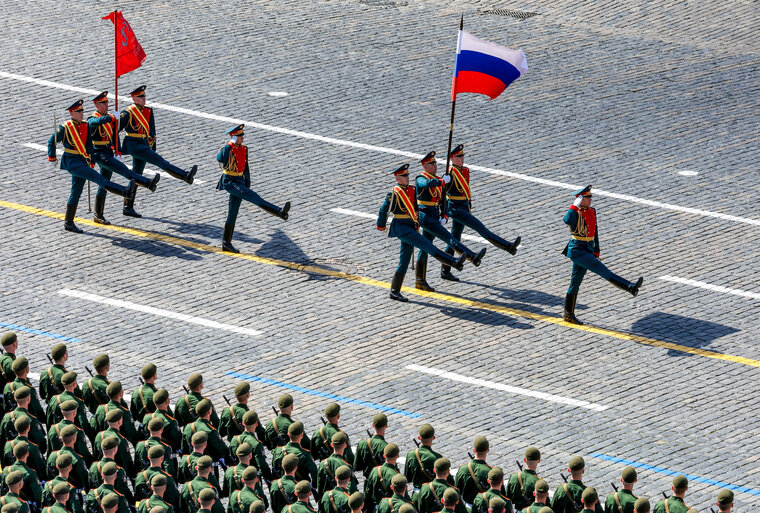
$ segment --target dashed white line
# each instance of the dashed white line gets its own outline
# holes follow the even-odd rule
[[[251,336],[258,336],[262,334],[259,330],[231,325],[203,318],[180,313],[164,309],[106,297],[75,290],[63,289],[57,292],[62,295],[131,310],[182,321],[211,328],[218,329]]]
[[[267,94],[272,97],[283,97],[288,96],[289,93],[282,91],[270,91],[272,92],[268,92]]]
[[[335,213],[376,220],[378,216],[367,213],[347,209],[339,208],[333,208],[329,210]],[[488,244],[488,241],[482,237],[465,234],[462,234],[461,238],[463,239],[481,243]]]
[[[415,159],[421,159],[423,155],[391,148],[345,140],[241,119],[207,113],[160,103],[151,103],[152,107],[191,116],[223,122],[232,125],[245,124],[248,129],[257,129],[332,144]],[[748,218],[645,199],[630,195],[616,193],[595,188],[593,194],[658,208],[705,217],[712,217],[727,221],[760,226],[760,219]],[[580,185],[541,178],[525,174],[468,164],[470,169],[533,183],[569,190],[579,189]],[[0,71],[0,77],[65,90],[87,94],[97,94],[99,91],[69,85],[22,75]],[[130,100],[126,97],[120,97],[125,103]]]
[[[716,292],[754,299],[760,299],[760,293],[751,292],[715,285],[700,281],[666,275],[659,277],[660,280],[692,286]]]
[[[433,375],[455,381],[492,389],[503,391],[510,393],[544,400],[570,406],[583,408],[599,412],[607,410],[609,406],[589,402],[547,393],[535,391],[528,389],[475,378],[438,369],[413,364],[405,367],[406,369]]]

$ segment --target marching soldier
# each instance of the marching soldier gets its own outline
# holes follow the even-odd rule
[[[68,108],[71,119],[58,127],[48,142],[48,161],[54,164],[57,160],[56,149],[56,142],[62,142],[64,147],[64,154],[61,164],[61,169],[67,170],[72,176],[72,184],[70,196],[67,203],[64,228],[68,231],[75,233],[83,233],[74,223],[74,219],[81,194],[86,181],[91,181],[111,192],[124,197],[126,201],[133,201],[136,191],[136,183],[131,179],[127,186],[123,187],[105,178],[93,170],[94,165],[91,155],[93,151],[92,135],[87,122],[83,122],[84,113],[83,100],[79,99]],[[115,121],[115,117],[108,115],[98,118],[101,125]]]
[[[444,491],[441,502],[443,506],[441,513],[455,513],[457,506],[461,503],[459,494],[454,487],[450,487]],[[494,504],[498,506],[490,513],[505,513],[505,510],[503,508],[499,509],[500,504],[496,503]]]
[[[531,505],[534,501],[534,485],[540,479],[537,474],[536,470],[541,460],[541,455],[539,449],[535,447],[530,447],[526,449],[524,456],[524,468],[517,472],[511,474],[506,489],[506,494],[514,506],[515,510],[521,510]]]
[[[353,465],[354,457],[347,434],[337,425],[340,418],[340,405],[337,403],[332,403],[325,408],[325,414],[327,421],[324,425],[316,430],[313,435],[311,441],[311,452],[315,460],[322,460],[328,458],[333,451],[330,449],[330,443],[334,435],[339,432],[346,436],[346,449],[343,454],[343,458],[349,465]]]
[[[183,483],[192,480],[197,473],[196,468],[196,464],[199,458],[203,456],[207,447],[208,435],[206,431],[198,431],[192,435],[191,441],[192,447],[192,453],[183,455],[180,461],[178,472],[178,481]]]
[[[651,509],[651,505],[649,499],[644,497],[639,497],[636,501],[634,505],[634,513],[649,513]],[[692,513],[690,509],[688,513]],[[697,510],[692,510],[695,511]]]
[[[321,462],[318,468],[316,481],[317,495],[321,497],[335,486],[336,480],[338,480],[337,473],[337,469],[343,467],[348,468],[351,473],[349,482],[346,487],[349,494],[358,490],[358,482],[356,478],[353,474],[353,470],[351,466],[344,456],[348,443],[348,439],[345,433],[341,431],[336,433],[331,437],[332,454]]]
[[[599,506],[599,500],[598,495],[594,487],[588,487],[583,490],[581,498],[583,506],[582,513],[594,513]]]
[[[242,473],[242,479],[244,486],[238,490],[233,491],[230,495],[227,512],[230,513],[248,513],[252,504],[257,501],[265,502],[265,498],[261,489],[259,481],[259,475],[256,467],[248,466]]]
[[[276,512],[278,511],[282,512],[283,508],[293,504],[297,501],[295,490],[297,483],[295,478],[295,474],[298,469],[299,459],[295,454],[286,454],[282,461],[282,467],[284,474],[280,479],[273,481],[270,490],[270,496],[272,507],[272,511]]]
[[[109,400],[106,404],[98,406],[94,416],[90,420],[91,427],[93,431],[98,432],[106,429],[106,424],[105,419],[109,411],[120,410],[122,414],[121,433],[134,447],[138,441],[138,434],[135,428],[133,420],[126,403],[123,399],[123,388],[120,381],[111,381],[105,390]]]
[[[150,482],[152,493],[150,497],[141,501],[138,501],[137,508],[138,513],[153,513],[153,508],[157,507],[161,507],[165,513],[175,513],[175,510],[173,506],[163,498],[167,490],[167,478],[164,474],[156,473],[152,478]]]
[[[654,507],[654,513],[686,513],[691,508],[683,502],[685,494],[688,489],[688,479],[682,475],[677,475],[672,482],[672,489],[673,493],[669,498],[659,500]]]
[[[34,500],[29,501],[23,498],[21,495],[24,484],[24,474],[19,471],[9,471],[3,473],[4,481],[8,488],[8,493],[0,499],[4,509],[6,505],[13,504],[18,505],[18,513],[30,513],[30,506],[34,506],[36,511],[41,503]]]
[[[436,176],[437,166],[434,150],[425,156],[420,162],[423,168],[422,174],[415,179],[415,187],[419,208],[419,221],[425,238],[432,243],[436,237],[442,240],[452,247],[459,253],[467,255],[467,259],[471,261],[476,267],[480,265],[482,259],[486,252],[485,247],[476,254],[455,238],[443,225],[448,219],[440,217],[440,204],[442,199],[444,188],[451,180],[451,175],[445,174],[441,177]],[[420,251],[417,260],[415,288],[433,292],[435,290],[426,282],[427,253]]]
[[[429,254],[446,265],[452,266],[461,271],[467,256],[464,252],[458,260],[440,250],[418,232],[420,225],[418,217],[418,208],[415,187],[409,185],[409,164],[405,164],[392,172],[398,184],[387,194],[384,202],[379,211],[376,228],[381,231],[385,231],[389,212],[394,215],[389,232],[389,236],[399,238],[401,243],[399,263],[391,283],[390,299],[404,302],[408,301],[400,292],[407,269],[415,247]]]
[[[153,413],[146,414],[143,419],[143,425],[148,425],[151,419],[156,418],[160,418],[164,425],[162,432],[162,440],[169,445],[175,453],[180,450],[182,442],[182,433],[176,420],[172,415],[169,404],[169,396],[167,390],[163,388],[156,391],[152,398],[156,409]]]
[[[64,388],[61,381],[62,377],[67,371],[65,364],[68,358],[67,347],[64,343],[60,343],[53,346],[51,352],[51,357],[53,361],[53,365],[40,374],[39,387],[40,396],[44,401],[48,402],[55,396],[63,392]],[[77,389],[77,395],[81,395],[81,391]]]
[[[247,443],[243,443],[237,448],[236,455],[238,461],[237,465],[228,467],[225,472],[222,487],[222,496],[226,497],[230,497],[234,491],[242,489],[244,485],[242,478],[244,472],[248,467],[256,468],[257,473],[256,484],[256,494],[268,505],[268,501],[264,495],[260,479],[261,475],[256,467],[251,465],[252,461],[252,447]]]
[[[585,460],[580,456],[576,456],[570,459],[568,467],[568,471],[571,475],[571,479],[557,488],[553,496],[551,506],[552,510],[556,513],[574,513],[582,509],[582,493],[587,487],[583,484],[582,479],[585,469]],[[604,513],[597,500],[595,509],[597,513]]]
[[[224,511],[222,506],[213,489],[205,488],[198,493],[198,500],[197,505],[198,507],[197,511],[201,513],[207,513]]]
[[[116,484],[119,469],[115,462],[110,462],[102,466],[101,474],[103,484],[96,488],[91,489],[86,497],[86,501],[87,513],[99,513],[99,508],[106,505],[106,500],[110,496],[114,497],[119,508],[119,513],[127,513],[130,511],[129,504],[124,496],[116,488]]]
[[[109,91],[103,91],[92,100],[97,110],[86,119],[91,132],[93,145],[92,160],[100,166],[100,173],[105,179],[110,180],[114,172],[154,192],[161,175],[156,173],[153,179],[149,179],[133,171],[123,164],[120,159],[114,156],[116,121],[122,117],[117,111],[110,115],[108,111],[109,101],[107,96]],[[101,186],[97,190],[95,201],[94,218],[95,223],[106,225],[111,224],[104,218],[104,208],[107,190]],[[109,120],[104,122],[104,118]]]
[[[349,498],[348,503],[351,513],[360,513],[363,509],[365,497],[362,492],[354,492]]]
[[[77,427],[73,425],[67,425],[61,431],[60,435],[63,446],[58,450],[51,452],[47,460],[47,465],[48,473],[52,475],[55,474],[57,458],[62,455],[68,455],[72,460],[70,473],[67,480],[78,489],[86,488],[89,480],[86,465],[83,456],[76,452],[75,447],[78,431]]]
[[[721,490],[717,496],[716,504],[718,508],[721,513],[730,513],[733,507],[734,495],[731,490]]]
[[[412,484],[415,491],[421,490],[422,484],[433,481],[435,477],[434,468],[435,461],[443,456],[432,449],[433,440],[435,439],[435,431],[431,424],[425,424],[419,428],[419,437],[420,442],[419,447],[407,453],[404,471],[405,476]]]
[[[27,444],[28,452],[28,456],[27,460],[31,467],[38,470],[39,477],[43,480],[47,478],[46,471],[45,461],[38,446],[28,438],[31,427],[31,419],[26,415],[17,417],[14,423],[14,426],[18,436],[16,438],[5,443],[3,454],[3,466],[11,466],[15,457],[14,453],[15,447],[21,443]]]
[[[297,498],[297,503],[287,506],[287,513],[317,513],[310,503],[310,497],[312,493],[312,488],[307,480],[302,480],[297,483],[295,489],[295,494]]]
[[[244,430],[242,422],[243,416],[248,410],[248,402],[250,395],[250,384],[246,382],[239,382],[233,390],[237,403],[224,408],[221,415],[219,425],[219,433],[229,441],[236,435],[241,434]]]
[[[357,446],[356,456],[354,462],[354,470],[363,472],[365,479],[368,478],[374,467],[382,465],[383,461],[383,451],[387,444],[384,437],[388,425],[387,415],[380,413],[373,417],[372,423],[375,433],[371,437],[366,440],[360,440]]]
[[[317,468],[309,451],[300,444],[304,436],[304,427],[302,422],[296,421],[289,425],[287,433],[289,438],[288,444],[275,448],[272,454],[272,471],[282,471],[282,460],[285,454],[294,454],[299,458],[298,470],[295,476],[297,480],[307,480],[314,483],[317,483]]]
[[[77,489],[68,481],[68,477],[72,469],[73,460],[69,454],[60,454],[56,460],[57,475],[52,479],[46,482],[42,494],[42,504],[49,507],[55,503],[54,490],[61,482],[69,486],[69,497],[65,504],[67,510],[71,513],[84,513],[84,506],[81,496]]]
[[[203,376],[199,373],[194,373],[189,376],[187,383],[190,392],[179,400],[175,407],[175,414],[178,425],[183,428],[197,419],[196,406],[204,397],[201,393],[203,386]],[[210,422],[215,428],[219,426],[219,418],[212,403]]]
[[[94,453],[98,454],[102,454],[101,445],[104,439],[112,436],[117,437],[119,441],[119,445],[115,459],[118,464],[123,467],[130,476],[134,474],[133,461],[130,455],[128,442],[121,432],[121,428],[123,420],[123,413],[121,409],[113,409],[108,411],[105,418],[108,427],[104,430],[97,434],[93,444]]]
[[[30,430],[28,435],[30,440],[37,445],[42,453],[46,452],[47,448],[47,444],[44,430],[39,420],[28,410],[32,389],[29,387],[24,386],[16,388],[13,396],[17,405],[15,409],[5,414],[0,424],[0,442],[4,445],[6,441],[14,439],[17,435],[15,428],[15,420],[23,416],[27,416],[30,420],[31,425]]]
[[[217,186],[217,190],[225,190],[230,194],[227,219],[224,226],[222,250],[235,253],[239,252],[231,243],[239,208],[243,200],[250,202],[282,220],[287,220],[289,216],[290,202],[286,202],[284,206],[280,208],[264,200],[256,193],[249,188],[251,183],[248,159],[248,147],[243,145],[244,133],[244,125],[240,124],[226,132],[231,138],[229,142],[222,147],[216,157],[223,172]]]
[[[94,489],[99,487],[105,483],[102,476],[105,466],[112,463],[118,467],[114,484],[113,482],[114,489],[124,496],[129,504],[134,503],[134,496],[127,484],[127,475],[125,470],[121,467],[117,465],[115,459],[119,445],[119,440],[115,437],[109,437],[102,441],[101,447],[103,454],[103,458],[90,466],[88,476],[89,488]]]
[[[236,453],[238,448],[245,443],[250,444],[252,456],[252,461],[259,471],[263,480],[270,482],[275,478],[267,462],[264,450],[264,444],[260,442],[256,435],[259,428],[259,419],[257,413],[253,411],[248,411],[243,415],[242,422],[244,430],[240,435],[235,435],[230,442],[230,451]],[[265,440],[265,435],[260,438]]]
[[[131,511],[123,496],[120,496],[114,493],[115,494],[108,494],[101,500],[100,505],[103,513],[130,513]],[[92,510],[97,513],[97,508]],[[96,508],[94,504],[92,508]]]
[[[323,493],[319,502],[318,507],[319,513],[350,513],[349,502],[350,497],[349,486],[353,479],[355,479],[351,470],[348,466],[342,465],[336,469],[334,473],[335,479],[335,486]]]
[[[16,358],[15,353],[18,348],[18,342],[17,335],[12,332],[3,333],[0,343],[2,346],[3,353],[0,357],[0,384],[4,390],[4,388],[7,382],[15,380],[15,375],[12,370],[12,363]]]
[[[469,509],[471,509],[472,503],[478,493],[484,493],[487,488],[488,474],[492,467],[486,463],[486,458],[489,451],[489,443],[485,436],[479,436],[474,441],[473,447],[474,457],[472,460],[458,469],[455,480],[456,487],[460,490],[461,498]]]
[[[219,492],[219,485],[215,478],[213,483],[209,478],[212,474],[213,460],[208,456],[203,456],[196,461],[196,475],[192,480],[184,483],[181,489],[180,496],[180,511],[191,513],[197,511],[199,504],[199,494],[202,490],[207,489],[214,491],[215,495]],[[214,508],[214,513],[224,513],[224,509],[220,502],[216,502]]]
[[[149,163],[166,171],[173,177],[192,185],[198,166],[193,166],[190,172],[186,172],[170,163],[156,152],[156,134],[154,117],[152,108],[145,106],[145,85],[137,88],[130,93],[134,103],[121,112],[119,130],[125,130],[126,134],[123,141],[123,152],[131,155],[133,160],[132,172],[143,176],[145,165]],[[134,208],[135,195],[133,194],[129,197],[125,198],[123,212],[124,216],[142,217]]]
[[[587,270],[594,272],[617,287],[628,292],[633,296],[637,296],[639,289],[643,282],[643,276],[634,283],[628,281],[615,274],[604,265],[599,257],[600,252],[596,213],[594,208],[590,207],[592,200],[591,185],[575,192],[576,199],[564,216],[564,223],[568,225],[572,238],[563,251],[563,255],[567,256],[573,262],[570,286],[566,294],[564,310],[564,322],[583,325],[575,316],[574,311],[580,286]]]
[[[220,461],[223,463],[231,460],[228,447],[224,442],[215,427],[211,424],[212,404],[210,400],[204,398],[196,404],[195,410],[198,418],[192,423],[186,425],[183,434],[183,452],[189,452],[191,445],[191,438],[194,433],[202,431],[206,432],[208,436],[207,454],[215,461]]]
[[[451,233],[454,239],[460,240],[463,231],[466,226],[474,230],[491,244],[514,255],[521,241],[519,236],[511,243],[500,237],[491,231],[479,220],[471,214],[472,204],[472,198],[470,186],[470,169],[464,166],[464,156],[463,145],[459,145],[450,152],[451,165],[448,171],[453,179],[447,188],[447,214],[453,221]],[[452,274],[449,267],[445,265],[442,268],[441,278],[451,281],[460,281],[457,277]],[[451,244],[445,249],[448,254],[453,255],[455,248]]]
[[[161,418],[152,418],[148,425],[149,437],[145,440],[139,442],[135,448],[134,463],[134,470],[146,470],[150,465],[150,461],[148,457],[149,450],[154,446],[161,446],[164,451],[163,469],[176,480],[178,474],[175,461],[171,459],[172,451],[171,447],[161,439],[164,424]]]
[[[42,510],[43,513],[70,513],[66,506],[70,499],[70,493],[71,487],[69,483],[62,482],[57,484],[53,491],[53,495],[55,502],[52,506],[47,507]]]
[[[637,479],[637,475],[636,471],[633,467],[629,466],[623,470],[621,480],[622,489],[608,495],[606,501],[604,509],[605,513],[633,513],[635,503],[637,498],[633,493],[633,489]]]
[[[14,456],[16,461],[10,466],[3,468],[3,476],[7,477],[14,472],[19,472],[22,476],[23,485],[22,485],[19,493],[21,498],[29,502],[37,505],[41,504],[42,494],[41,484],[36,471],[28,466],[27,462],[29,454],[29,445],[25,442],[21,442],[14,447]],[[33,505],[32,509],[36,509]]]
[[[401,474],[397,474],[392,477],[390,489],[392,493],[389,496],[382,498],[378,504],[377,513],[393,513],[400,510],[403,505],[409,505],[413,507],[412,501],[407,492],[408,482],[406,478]]]
[[[499,467],[493,467],[488,473],[488,477],[489,489],[482,493],[477,495],[474,499],[471,512],[474,513],[487,513],[491,498],[492,500],[495,496],[505,502],[505,508],[507,513],[512,513],[513,509],[511,500],[502,492],[504,476],[503,470]]]
[[[166,480],[166,490],[162,498],[180,511],[180,497],[174,480],[162,467],[164,459],[164,451],[162,446],[153,446],[148,452],[150,464],[148,468],[137,473],[135,477],[134,484],[135,497],[138,501],[150,497],[151,493],[150,484],[153,483],[152,479],[157,475],[165,476]]]
[[[64,389],[61,393],[53,397],[48,401],[45,419],[48,428],[62,420],[65,416],[62,410],[62,405],[67,402],[72,401],[76,403],[76,407],[73,421],[76,425],[85,430],[86,434],[92,439],[96,433],[92,431],[90,424],[86,416],[86,406],[82,398],[77,395],[77,374],[72,371],[68,371],[61,377],[61,383]]]
[[[37,419],[43,419],[45,414],[34,387],[27,377],[29,372],[29,366],[28,361],[25,357],[21,357],[14,360],[12,364],[12,370],[15,375],[15,379],[6,385],[3,394],[6,403],[5,410],[10,411],[15,408],[14,393],[16,389],[27,386],[30,390],[30,397],[28,409]]]
[[[397,460],[399,455],[399,447],[394,443],[390,443],[384,447],[383,453],[385,461],[382,465],[374,467],[365,481],[365,511],[369,512],[373,511],[383,498],[391,496],[391,488],[392,480],[395,475],[400,474],[397,464]]]
[[[152,362],[142,367],[141,374],[143,382],[135,391],[132,395],[130,403],[130,413],[134,419],[139,420],[144,418],[146,414],[153,413],[156,409],[153,400],[153,396],[157,390],[155,383],[157,376],[157,368]]]
[[[110,381],[106,378],[110,368],[110,357],[106,354],[100,354],[94,358],[93,364],[96,374],[83,382],[82,393],[82,398],[91,414],[95,415],[99,405],[108,403],[109,400],[106,389]]]
[[[530,506],[527,509],[523,508],[526,513],[538,513],[545,508],[548,507],[549,499],[548,495],[549,489],[548,483],[543,479],[538,478],[533,485],[533,492],[534,500]]]
[[[435,478],[431,481],[423,484],[420,489],[419,493],[415,494],[413,498],[418,513],[432,513],[437,511],[440,507],[442,496],[448,488],[457,489],[451,485],[450,468],[450,459],[442,457],[435,460],[433,469],[434,469]],[[455,507],[455,513],[468,513],[464,505],[461,501]]]
[[[279,413],[275,418],[267,422],[264,430],[266,438],[264,442],[269,450],[273,450],[277,447],[287,444],[289,440],[288,435],[288,428],[294,422],[291,417],[294,406],[293,397],[289,394],[283,394],[278,400]],[[301,441],[301,446],[307,450],[311,450],[311,441],[305,433]],[[257,431],[257,437],[260,432]]]

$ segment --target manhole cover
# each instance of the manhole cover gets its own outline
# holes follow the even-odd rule
[[[522,20],[538,15],[539,13],[535,12],[523,11],[507,9],[489,9],[481,8],[479,11],[480,14],[486,14],[502,16],[510,17]]]

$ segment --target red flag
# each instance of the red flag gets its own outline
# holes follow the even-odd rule
[[[112,21],[116,26],[116,77],[121,76],[141,66],[145,59],[146,55],[136,38],[129,24],[124,18],[121,11],[115,11],[102,18]]]

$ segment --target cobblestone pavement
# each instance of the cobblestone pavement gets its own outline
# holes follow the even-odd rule
[[[538,471],[555,487],[571,454],[587,455],[586,480],[605,492],[629,459],[658,469],[641,469],[637,492],[654,497],[671,487],[667,469],[694,475],[686,502],[706,511],[723,482],[746,488],[735,499],[740,512],[760,505],[758,433],[758,300],[660,280],[668,275],[759,293],[757,156],[760,144],[759,5],[755,1],[501,2],[359,0],[147,3],[121,5],[148,57],[144,65],[119,81],[122,94],[146,82],[149,102],[193,110],[155,109],[160,153],[183,168],[198,163],[201,185],[163,179],[155,194],[140,188],[137,205],[144,219],[122,218],[118,198],[108,195],[106,216],[129,232],[86,225],[80,237],[62,231],[62,221],[13,207],[10,203],[63,213],[70,181],[67,172],[47,167],[44,152],[23,144],[46,144],[56,114],[85,93],[9,77],[13,74],[93,90],[112,89],[111,31],[102,2],[42,2],[30,10],[23,1],[5,1],[0,9],[0,112],[3,122],[0,146],[1,253],[0,322],[72,337],[70,366],[80,371],[102,350],[112,355],[112,374],[135,388],[140,367],[152,360],[175,399],[189,372],[203,370],[208,392],[219,406],[241,374],[271,380],[253,382],[253,404],[263,417],[287,384],[311,389],[295,393],[297,415],[313,430],[329,394],[404,410],[392,416],[388,437],[406,449],[423,420],[436,425],[438,449],[461,465],[475,435],[486,434],[493,444],[489,460],[511,471],[526,446],[536,444],[545,456]],[[431,263],[428,280],[443,296],[410,295],[410,304],[390,302],[384,289],[396,264],[398,244],[374,229],[374,220],[331,212],[338,207],[375,215],[392,181],[389,170],[430,150],[445,152],[457,24],[463,12],[465,28],[481,38],[524,50],[531,70],[496,100],[462,94],[458,100],[455,140],[466,145],[467,163],[503,172],[473,171],[474,213],[496,232],[525,242],[514,258],[490,246],[481,267],[466,266],[459,284],[440,281]],[[602,253],[608,266],[627,278],[646,277],[636,300],[590,275],[579,296],[578,317],[609,332],[584,331],[551,320],[560,316],[571,265],[560,253],[569,235],[561,219],[573,196],[567,188],[506,175],[504,171],[637,197],[657,205],[597,195]],[[294,202],[287,224],[246,204],[240,211],[235,242],[252,260],[209,251],[220,242],[228,195],[213,189],[219,174],[214,157],[230,125],[218,116],[265,123],[270,129],[248,128],[246,140],[253,160],[253,188],[273,203]],[[60,294],[65,289],[151,306],[262,332],[251,336]],[[596,411],[427,374],[406,367],[414,364],[605,406]],[[346,400],[341,421],[356,443],[377,409]],[[57,340],[23,332],[21,350],[38,370],[48,365],[44,355]],[[730,219],[663,208],[660,203],[736,217]],[[539,13],[524,20],[491,13],[499,9]],[[749,359],[742,364],[705,355],[714,353]],[[327,137],[381,148],[339,144]],[[78,215],[89,219],[84,197]]]

